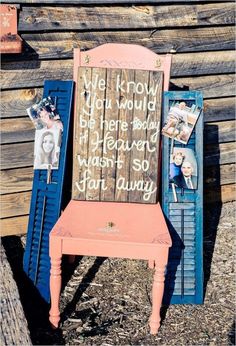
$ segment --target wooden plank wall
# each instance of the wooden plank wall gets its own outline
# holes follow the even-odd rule
[[[80,47],[85,50],[107,42],[132,43],[140,44],[160,54],[173,53],[173,61],[171,73],[171,90],[203,90],[205,111],[204,115],[205,127],[204,145],[205,163],[205,202],[228,201],[235,199],[235,153],[234,86],[234,63],[235,59],[234,42],[235,1],[199,0],[149,0],[118,1],[108,0],[69,0],[65,1],[59,0],[10,0],[1,2],[17,4],[19,17],[18,30],[24,41],[24,52],[19,55],[2,55],[1,83],[2,87],[1,120],[1,223],[2,234],[26,233],[33,173],[32,166],[34,129],[26,113],[26,108],[41,97],[44,79],[72,79],[73,47]]]

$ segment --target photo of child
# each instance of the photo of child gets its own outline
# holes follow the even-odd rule
[[[35,127],[37,131],[44,128],[49,129],[58,129],[62,131],[63,129],[63,125],[58,114],[51,98],[47,96],[47,98],[42,99],[39,103],[35,104],[26,110]]]
[[[172,154],[170,158],[169,173],[169,180],[171,185],[172,183],[176,187],[187,189],[197,189],[197,161],[193,150],[188,148],[181,148],[175,147]]]
[[[191,108],[187,106],[185,102],[175,102],[170,108],[166,121],[162,130],[162,134],[170,138],[172,138],[184,144],[187,144],[194,127],[199,116],[201,112],[200,108],[196,107],[196,105],[192,105]]]
[[[172,156],[170,164],[170,168],[169,177],[171,181],[174,177],[179,175],[181,172],[181,167],[185,157],[182,152],[178,151],[172,155]]]
[[[34,157],[34,169],[58,169],[59,165],[60,146],[61,136],[61,130],[55,128],[50,130],[46,129],[38,130],[35,131],[35,136]]]

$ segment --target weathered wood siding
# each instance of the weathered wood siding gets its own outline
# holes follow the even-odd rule
[[[26,233],[33,171],[32,167],[34,130],[26,112],[26,108],[41,97],[44,79],[72,79],[73,47],[80,47],[86,50],[107,42],[132,43],[140,44],[160,54],[173,53],[173,60],[171,74],[171,90],[203,90],[204,100],[205,141],[204,145],[205,161],[205,202],[211,202],[219,200],[223,202],[235,199],[235,144],[234,140],[235,132],[234,110],[235,82],[234,71],[235,51],[234,40],[235,6],[234,1],[201,0],[152,0],[148,1],[138,0],[121,0],[117,1],[107,0],[42,0],[9,0],[2,3],[13,3],[18,5],[19,21],[18,27],[20,35],[24,40],[24,52],[19,55],[8,55],[2,57],[1,83],[2,87],[1,118],[1,142],[2,146],[1,169],[1,193],[2,215],[1,226],[3,234]]]

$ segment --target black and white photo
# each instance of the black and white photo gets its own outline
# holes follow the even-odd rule
[[[47,130],[49,129],[44,129],[40,130],[35,130],[35,136],[34,159],[34,169],[58,169],[59,167],[60,144],[61,138],[61,130],[57,129]]]

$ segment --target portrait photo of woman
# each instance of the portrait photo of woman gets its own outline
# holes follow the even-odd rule
[[[34,169],[58,169],[59,165],[60,143],[61,135],[61,131],[57,129],[50,130],[45,129],[41,130],[35,130],[35,138],[34,161]]]

